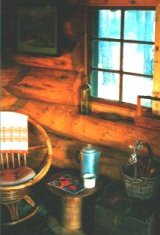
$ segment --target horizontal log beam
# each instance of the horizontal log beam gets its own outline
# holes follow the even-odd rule
[[[18,103],[17,101],[10,106],[6,107],[6,109],[18,111],[26,114],[30,116],[54,133],[62,135],[68,137],[76,139],[83,142],[101,145],[102,146],[106,146],[118,149],[122,151],[128,152],[130,151],[128,147],[134,141],[138,140],[142,140],[150,145],[153,151],[156,156],[160,156],[160,145],[159,147],[160,132],[156,130],[149,130],[149,129],[136,126],[134,123],[126,123],[120,120],[118,121],[105,120],[99,119],[93,116],[88,116],[79,114],[78,108],[73,106],[56,104],[52,103],[52,104],[49,103],[20,99]]]
[[[7,68],[9,67],[5,68],[4,67],[1,71],[1,87],[6,87],[8,84],[16,79],[17,79],[17,76],[18,78],[21,71],[20,66],[14,66],[12,67]]]
[[[64,104],[77,106],[80,102],[79,101],[80,97],[79,96],[79,89],[84,75],[80,72],[63,71],[57,70],[37,68],[20,66],[16,66],[12,68],[2,69],[2,86],[6,87],[9,93],[13,94],[17,97],[28,99],[32,99],[34,100],[47,102]],[[98,102],[92,101],[91,104],[93,112],[110,113],[115,113],[119,115],[133,118],[135,115],[135,110],[130,108],[126,108],[118,106],[114,106],[110,104],[106,104]]]
[[[2,88],[1,91],[2,102],[0,102],[0,110],[10,109],[8,108],[13,105],[17,102],[18,98],[17,97],[13,95],[4,88]]]
[[[85,146],[85,142],[76,141],[78,140],[68,138],[68,139],[61,136],[58,136],[50,133],[49,135],[51,141],[53,145],[53,160],[52,164],[54,167],[61,168],[65,169],[66,168],[81,170],[81,161],[79,153],[80,153],[81,149]],[[114,149],[111,148],[94,145],[94,147],[100,150],[101,154],[99,161],[99,173],[108,177],[117,179],[121,178],[121,176],[120,169],[123,163],[128,161],[128,157],[127,153]]]
[[[16,96],[24,98],[30,99],[47,102],[66,104],[79,106],[78,105],[79,101],[79,92],[78,92],[81,82],[81,78],[82,74],[80,73],[56,70],[47,69],[49,70],[43,69],[37,69],[31,68],[33,69],[28,69],[24,75],[18,80],[13,80],[11,84],[7,87],[8,91],[9,91]]]
[[[28,66],[44,68],[51,69],[69,70],[73,71],[74,70],[75,70],[72,63],[72,59],[71,54],[67,53],[61,56],[57,57],[45,57],[47,56],[40,57],[28,56],[20,55],[14,56],[14,60],[19,64],[25,65]]]

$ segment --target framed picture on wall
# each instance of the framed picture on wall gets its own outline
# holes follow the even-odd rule
[[[19,52],[36,54],[49,55],[55,55],[58,53],[57,38],[58,37],[57,30],[57,23],[58,12],[56,7],[22,7],[18,9],[17,16],[17,51]]]

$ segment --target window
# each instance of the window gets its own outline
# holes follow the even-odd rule
[[[91,45],[91,63],[90,70],[92,90],[92,96],[95,97],[117,101],[135,104],[137,103],[137,95],[152,95],[153,85],[153,73],[155,30],[155,9],[129,9],[125,8],[117,9],[106,9],[94,9],[92,13],[92,22]],[[150,100],[143,100],[143,106],[151,106]]]

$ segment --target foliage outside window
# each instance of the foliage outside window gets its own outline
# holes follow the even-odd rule
[[[137,95],[152,95],[153,85],[153,74],[154,52],[155,30],[155,9],[129,9],[125,8],[107,9],[102,9],[94,9],[92,13],[92,20],[91,47],[91,65],[90,69],[92,90],[92,96],[104,99],[136,104],[137,102]],[[143,105],[147,106],[151,106],[151,101],[143,100]]]

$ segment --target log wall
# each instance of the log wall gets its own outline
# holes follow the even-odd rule
[[[110,115],[108,119],[98,116],[93,113],[89,116],[83,115],[79,113],[79,99],[78,95],[81,82],[81,75],[75,71],[65,71],[29,67],[17,65],[11,68],[2,69],[2,96],[1,109],[21,112],[29,115],[45,127],[51,137],[52,140],[54,156],[53,161],[53,165],[59,167],[70,167],[80,169],[80,165],[75,158],[78,151],[87,143],[91,143],[101,149],[102,154],[100,164],[100,169],[101,173],[111,177],[120,177],[120,167],[122,163],[126,162],[130,153],[129,145],[136,140],[140,139],[150,144],[151,147],[155,156],[160,157],[160,132],[156,130],[152,130],[145,128],[136,126],[133,121],[124,120],[120,118],[111,120]]]
[[[129,145],[135,141],[140,139],[150,144],[154,156],[160,158],[160,131],[136,126],[134,122],[135,110],[118,106],[114,107],[110,105],[99,104],[92,102],[92,114],[89,116],[79,114],[79,90],[81,83],[82,75],[84,68],[84,46],[83,35],[84,31],[82,19],[84,19],[82,10],[81,15],[78,14],[78,21],[76,17],[69,18],[77,32],[75,45],[72,51],[65,51],[59,56],[55,57],[27,56],[21,55],[7,56],[13,62],[2,68],[1,77],[1,96],[2,94],[1,110],[8,110],[21,112],[29,115],[45,127],[51,138],[54,152],[53,165],[63,168],[69,166],[80,170],[80,166],[75,157],[80,149],[87,143],[93,144],[101,150],[102,154],[100,162],[100,170],[102,174],[112,177],[120,178],[120,165],[127,161],[130,152]],[[11,38],[14,36],[9,33],[6,37]],[[98,1],[88,1],[91,5]],[[75,23],[79,22],[77,28]],[[99,113],[103,110],[104,113]]]

